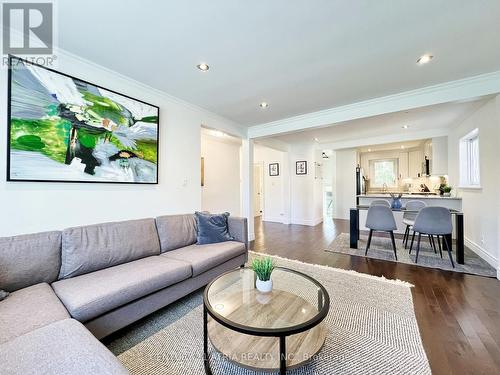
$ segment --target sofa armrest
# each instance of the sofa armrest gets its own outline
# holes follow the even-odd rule
[[[234,237],[236,241],[244,243],[247,250],[249,249],[248,237],[248,233],[247,218],[230,216],[228,218],[228,227],[230,235]]]

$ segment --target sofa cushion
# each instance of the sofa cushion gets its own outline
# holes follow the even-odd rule
[[[220,214],[213,214],[197,212],[195,213],[197,228],[197,244],[201,245],[204,244],[208,244],[234,240],[234,238],[230,235],[228,227],[228,221],[229,213],[227,212]]]
[[[43,327],[0,345],[0,359],[2,375],[36,375],[40,374],[53,375],[86,375],[91,374],[110,375],[129,374],[117,358],[80,323],[72,319],[66,319]]]
[[[161,216],[156,218],[156,224],[161,246],[161,252],[165,252],[187,246],[196,243],[197,238],[196,221],[194,214],[186,214],[184,215],[171,215]]]
[[[63,279],[72,277],[150,256],[160,254],[159,242],[154,219],[146,219],[98,224],[64,229],[62,236],[62,263],[59,278]]]
[[[191,267],[188,263],[158,256],[153,256],[72,278],[58,281],[52,284],[54,291],[64,304],[72,317],[82,322],[92,319],[134,300],[191,277]]]
[[[162,254],[161,257],[183,261],[191,264],[193,276],[194,277],[219,265],[246,252],[245,244],[234,241],[221,242],[221,243],[201,245],[192,245]]]
[[[31,331],[59,320],[69,318],[69,314],[50,286],[45,283],[35,285],[12,292],[7,298],[0,303],[0,344]]]
[[[55,231],[0,238],[0,288],[6,291],[10,292],[43,282],[51,283],[57,279],[61,263],[61,232]]]

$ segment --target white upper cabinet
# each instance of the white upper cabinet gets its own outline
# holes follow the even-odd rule
[[[432,152],[431,162],[431,174],[434,175],[439,175],[439,176],[448,174],[448,139],[447,135],[442,137],[438,137],[432,138],[431,148]]]
[[[424,159],[424,152],[421,149],[417,150],[409,151],[408,156],[408,177],[411,178],[417,178],[422,176],[423,165]]]

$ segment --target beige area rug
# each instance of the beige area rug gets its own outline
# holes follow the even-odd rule
[[[330,295],[331,307],[325,322],[329,332],[324,346],[317,357],[303,367],[288,371],[289,374],[430,374],[431,370],[422,343],[414,311],[411,290],[411,284],[329,267],[308,264],[273,256],[279,266],[286,267],[308,274],[322,283]],[[201,289],[177,303],[167,307],[131,327],[128,331],[108,343],[108,347],[117,354],[121,362],[134,374],[204,375],[202,348],[203,344],[202,295]],[[220,356],[211,348],[211,367],[214,374],[258,374],[233,364]],[[251,252],[250,258],[260,255]]]

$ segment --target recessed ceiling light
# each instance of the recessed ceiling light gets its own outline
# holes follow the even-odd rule
[[[421,64],[425,64],[429,62],[433,59],[434,56],[429,54],[425,54],[418,58],[417,63],[418,64],[423,65]]]
[[[260,107],[265,109],[266,108],[270,107],[268,106],[270,105],[266,102],[262,102],[261,104],[260,102]]]
[[[405,149],[405,146],[403,145],[401,145],[401,149]]]
[[[410,127],[407,125],[403,125],[402,127],[403,129],[407,129]]]
[[[368,152],[371,152],[371,149],[369,147]]]
[[[201,63],[197,65],[197,68],[202,71],[204,71],[204,72],[209,70],[210,68],[208,64],[204,63]]]
[[[319,139],[316,137],[315,137],[313,139],[315,142],[319,142]]]

